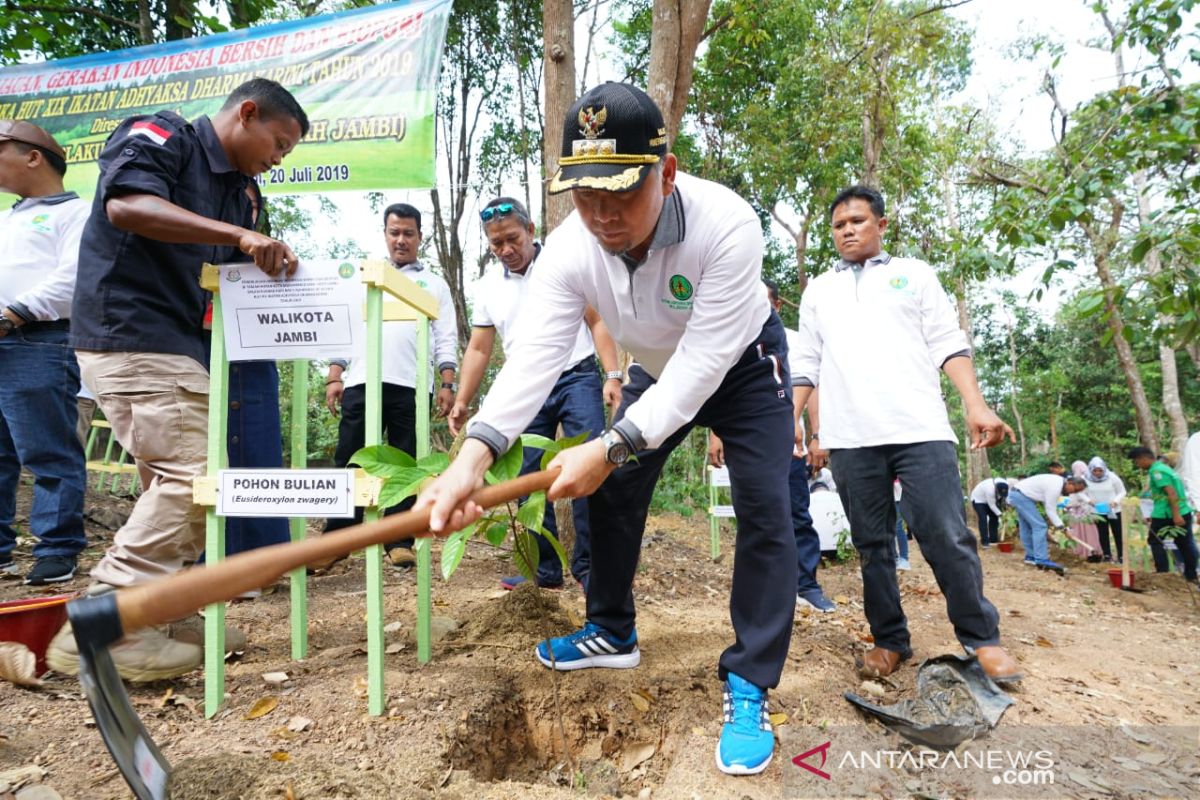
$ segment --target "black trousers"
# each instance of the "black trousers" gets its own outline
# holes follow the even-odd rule
[[[415,392],[414,388],[384,383],[382,387],[382,419],[386,443],[415,457],[416,437]],[[338,442],[334,456],[335,465],[340,468],[346,467],[353,454],[364,446],[366,429],[365,412],[365,385],[357,385],[345,389],[342,400]],[[332,518],[327,520],[325,530],[330,531],[352,526],[363,522],[363,509],[356,506],[354,519]],[[384,514],[394,514],[411,508],[415,501],[413,497],[384,510]],[[410,538],[386,544],[388,550],[400,546],[412,548],[414,540]]]
[[[634,631],[636,617],[633,588],[647,514],[657,480],[670,453],[696,425],[710,427],[722,440],[730,472],[737,527],[730,610],[736,641],[720,656],[718,674],[723,680],[729,671],[764,689],[777,686],[786,659],[794,617],[797,559],[791,520],[788,478],[794,435],[786,340],[781,322],[773,312],[756,341],[743,354],[693,420],[671,435],[659,448],[639,452],[636,459],[614,471],[588,501],[592,535],[592,563],[587,595],[587,618],[625,639]],[[630,370],[618,416],[634,404],[655,381],[636,364]]]
[[[896,516],[892,483],[898,476],[902,486],[901,510],[945,598],[949,617],[960,643],[969,647],[999,644],[998,612],[983,594],[983,576],[974,538],[967,526],[955,447],[949,440],[898,445],[831,450],[831,467],[849,519],[852,541],[860,556],[865,612],[876,646],[906,655],[911,652],[909,631],[901,605],[892,546]]]
[[[998,542],[999,528],[999,518],[986,503],[973,502],[972,504],[977,516],[978,529],[981,543],[985,545]]]
[[[1115,517],[1110,518],[1102,515],[1096,522],[1096,524],[1103,554],[1107,558],[1112,558],[1114,554],[1110,548],[1110,540],[1109,533],[1111,528],[1112,536],[1115,541],[1115,558],[1122,558],[1123,546],[1122,538],[1123,533],[1121,512],[1117,512]]]

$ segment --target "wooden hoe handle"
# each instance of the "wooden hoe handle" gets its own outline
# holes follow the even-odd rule
[[[180,619],[210,604],[229,600],[245,592],[270,584],[289,571],[313,562],[344,555],[363,548],[404,538],[429,536],[429,512],[428,508],[386,516],[380,520],[297,542],[278,544],[238,554],[216,563],[188,568],[163,579],[121,589],[117,593],[117,605],[125,633],[144,627]],[[476,490],[470,499],[486,509],[550,487],[558,472],[540,471]]]

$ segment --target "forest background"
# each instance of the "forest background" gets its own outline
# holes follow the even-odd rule
[[[1018,444],[962,456],[965,490],[986,476],[1037,473],[1048,461],[1102,458],[1128,478],[1127,448],[1140,443],[1157,452],[1180,451],[1200,412],[1200,274],[1200,51],[1195,0],[1079,1],[1079,36],[1069,42],[1035,30],[1011,43],[1006,57],[1043,76],[1027,108],[1045,111],[1049,146],[1033,148],[987,105],[962,100],[984,30],[975,29],[953,10],[994,0],[455,0],[439,82],[437,186],[423,196],[426,256],[452,287],[463,346],[470,334],[470,286],[489,264],[475,212],[490,196],[515,193],[537,212],[543,235],[569,212],[569,198],[546,198],[542,187],[557,158],[558,121],[579,91],[604,79],[643,84],[666,112],[673,146],[684,170],[729,185],[757,208],[769,243],[763,274],[780,284],[790,325],[805,284],[836,260],[827,232],[828,203],[839,189],[856,181],[879,187],[889,202],[886,249],[935,264],[971,338],[984,395],[1018,433]],[[0,65],[105,51],[369,5],[323,0],[88,0],[4,0],[0,5]],[[379,242],[338,232],[343,211],[333,197],[271,199],[274,230],[306,256],[356,257],[378,252]],[[671,459],[656,497],[656,507],[690,514],[705,507],[703,431],[696,431]],[[1103,53],[1109,67],[1086,78],[1095,91],[1079,102],[1064,100],[1064,54],[1073,45]],[[324,408],[321,364],[312,364],[308,428],[310,452],[328,458],[336,441],[336,423]],[[356,199],[375,216],[392,198],[383,192]],[[950,392],[952,420],[962,431],[962,409]],[[433,433],[447,445],[444,422]]]

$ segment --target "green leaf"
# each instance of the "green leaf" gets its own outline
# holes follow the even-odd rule
[[[1134,246],[1131,251],[1130,256],[1133,262],[1140,264],[1153,246],[1153,240],[1149,237],[1143,237]]]
[[[555,447],[555,440],[549,438],[538,434],[522,433],[519,438],[522,446],[536,449],[549,450]]]
[[[417,462],[417,466],[425,470],[430,474],[439,474],[444,471],[449,466],[450,460],[447,453],[432,453],[422,457]]]
[[[514,563],[519,573],[529,581],[534,581],[539,558],[539,552],[535,535],[521,528],[515,535],[513,557]]]
[[[523,449],[520,440],[496,461],[488,472],[489,482],[494,483],[511,480],[519,476],[523,458]]]
[[[543,537],[552,547],[559,558],[560,562],[565,573],[570,574],[570,566],[565,551],[556,536],[549,534],[551,533],[543,528],[539,532]]]
[[[505,540],[508,534],[508,526],[501,522],[496,522],[487,528],[485,532],[485,537],[488,542],[494,546],[500,546]]]
[[[541,531],[546,505],[546,496],[544,491],[536,491],[530,495],[526,502],[522,504],[517,513],[517,522],[527,528],[536,531]]]
[[[351,456],[349,463],[362,467],[368,474],[385,477],[386,467],[397,467],[412,468],[417,466],[416,460],[411,456],[396,448],[386,445],[376,445],[360,449]]]
[[[473,523],[465,528],[450,535],[443,544],[441,552],[441,572],[444,580],[449,580],[458,567],[465,553],[466,543],[475,532],[478,523]]]

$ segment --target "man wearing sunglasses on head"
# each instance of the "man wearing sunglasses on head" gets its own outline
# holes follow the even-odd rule
[[[538,336],[538,330],[521,327],[520,322],[532,316],[526,304],[534,263],[542,248],[534,236],[535,228],[525,207],[512,197],[498,197],[479,213],[491,252],[501,264],[501,269],[490,269],[478,285],[473,306],[472,335],[463,358],[459,390],[448,420],[451,433],[457,436],[468,415],[469,406],[479,388],[499,333],[505,355],[515,352],[520,335]],[[554,438],[560,425],[565,438],[587,433],[588,440],[598,437],[604,430],[605,418],[601,400],[615,411],[620,404],[622,377],[615,344],[596,311],[589,306],[585,313],[586,324],[580,323],[566,368],[560,374],[548,397],[524,432]],[[570,566],[573,576],[586,589],[590,561],[589,526],[586,497],[572,501],[575,537]],[[538,535],[539,557],[536,585],[556,589],[563,584],[562,565],[550,542]],[[521,474],[537,470],[543,451],[527,447]],[[542,526],[557,539],[557,527],[553,504],[547,502]],[[510,590],[524,581],[521,575],[502,579],[502,587]],[[604,369],[603,390],[595,362],[598,353]]]
[[[570,191],[576,210],[548,236],[531,281],[526,325],[538,335],[519,338],[469,429],[457,459],[418,497],[417,506],[430,508],[433,531],[456,530],[478,518],[482,510],[467,500],[489,467],[530,423],[569,361],[587,306],[596,308],[616,341],[634,357],[616,421],[600,438],[557,454],[551,466],[562,469],[548,493],[549,498],[588,496],[594,541],[587,593],[587,622],[580,632],[543,641],[535,651],[540,663],[557,670],[636,667],[639,661],[633,586],[649,504],[666,459],[695,425],[708,426],[722,439],[732,478],[738,530],[729,610],[737,639],[721,654],[717,674],[724,683],[724,723],[716,751],[717,768],[729,774],[761,773],[772,759],[774,739],[766,711],[767,689],[777,685],[785,662],[794,618],[797,559],[791,523],[788,476],[795,436],[784,330],[761,282],[763,239],[760,221],[748,203],[723,186],[678,172],[660,110],[644,92],[629,85],[606,82],[577,100],[564,121],[560,167],[549,183],[550,193]]]

